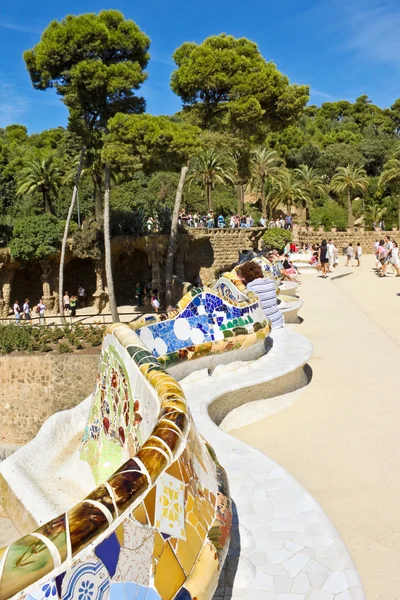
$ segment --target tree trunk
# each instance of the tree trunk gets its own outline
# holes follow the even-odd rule
[[[110,238],[110,168],[108,162],[105,165],[104,213],[104,235],[105,257],[105,265],[107,285],[110,308],[113,322],[115,323],[120,321],[115,297],[112,270],[111,241]]]
[[[51,205],[49,200],[48,191],[45,189],[42,190],[43,204],[45,213],[47,213],[51,214]]]
[[[101,222],[103,218],[102,209],[103,209],[102,204],[102,193],[101,178],[95,176],[94,180],[95,208],[95,218],[98,223],[102,223]]]
[[[351,194],[349,190],[347,199],[348,203],[348,227],[353,230],[354,228],[354,224],[352,207],[352,203]]]
[[[265,220],[267,215],[266,204],[266,198],[265,183],[264,178],[262,178],[261,182],[261,186],[262,204],[262,216]]]
[[[206,187],[207,206],[207,210],[209,211],[212,210],[211,197],[211,184],[207,182]]]
[[[236,188],[237,194],[237,212],[238,216],[242,216],[242,186],[241,184],[237,184]]]
[[[85,155],[86,149],[84,145],[81,150],[80,159],[75,178],[73,192],[65,226],[61,250],[59,273],[59,311],[60,315],[63,315],[63,291],[64,281],[63,281],[65,257],[67,241],[70,223],[78,192],[78,188]]]
[[[178,221],[183,189],[189,167],[187,164],[181,168],[181,172],[175,200],[172,218],[170,239],[168,248],[166,264],[166,306],[168,311],[172,306],[172,288],[173,266],[176,246],[178,227]]]

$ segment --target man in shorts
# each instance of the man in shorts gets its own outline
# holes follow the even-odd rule
[[[29,298],[26,298],[24,303],[23,306],[23,310],[25,322],[27,322],[31,324],[32,321],[30,311]]]

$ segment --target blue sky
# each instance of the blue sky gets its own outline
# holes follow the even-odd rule
[[[31,133],[66,124],[67,112],[54,92],[41,92],[33,90],[22,57],[23,51],[38,42],[41,32],[52,19],[60,19],[69,13],[96,12],[104,8],[115,8],[134,20],[151,38],[151,59],[148,70],[149,78],[141,90],[147,101],[147,111],[154,114],[171,114],[180,109],[180,100],[170,91],[169,82],[174,66],[171,56],[175,48],[185,41],[201,42],[207,36],[224,32],[237,36],[245,36],[255,41],[266,59],[273,60],[292,82],[309,84],[311,88],[311,101],[316,104],[337,99],[352,100],[365,93],[377,104],[383,107],[390,106],[400,95],[400,3],[393,1],[379,2],[375,0],[279,0],[253,0],[249,2],[234,0],[203,0],[197,3],[186,0],[114,0],[107,5],[95,0],[36,0],[0,2],[0,128],[15,122],[26,125]]]

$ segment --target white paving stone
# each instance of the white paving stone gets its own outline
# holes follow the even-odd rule
[[[337,594],[344,591],[348,589],[349,585],[344,573],[334,573],[330,575],[324,584],[322,589],[325,591],[332,592],[333,594]]]
[[[299,594],[300,593],[306,594],[309,592],[311,585],[310,586],[310,581],[306,573],[304,572],[300,572],[294,579],[292,589],[291,587],[291,592]]]
[[[303,554],[299,553],[289,559],[283,563],[283,566],[290,576],[294,579],[307,563],[310,559],[309,557]]]

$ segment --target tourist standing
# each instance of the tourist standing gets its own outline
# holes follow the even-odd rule
[[[346,257],[347,259],[345,267],[349,266],[349,262],[353,260],[354,254],[353,244],[351,243],[350,242],[346,250]]]
[[[71,317],[75,317],[76,316],[76,312],[78,300],[77,296],[73,295],[72,295],[70,299],[70,303]]]
[[[225,226],[225,220],[223,215],[221,213],[218,217],[217,221],[218,223],[218,228],[224,228]]]
[[[336,249],[332,239],[330,239],[329,238],[327,247],[328,251],[328,255],[327,253],[328,258],[329,270],[331,273],[333,270],[334,265],[335,249]]]
[[[85,289],[82,284],[79,284],[78,290],[79,304],[80,308],[84,308],[85,307],[86,297],[86,293]]]
[[[17,301],[16,299],[13,306],[13,311],[15,318],[15,324],[18,326],[22,325],[21,324],[21,310],[18,299]]]
[[[67,290],[64,293],[63,300],[64,312],[67,313],[67,317],[70,313],[70,298]]]
[[[292,216],[290,215],[286,215],[285,220],[285,229],[290,230],[292,230]]]
[[[143,291],[142,286],[140,283],[136,283],[135,288],[135,297],[137,307],[142,305],[142,299]]]
[[[157,289],[153,289],[152,292],[151,301],[151,305],[154,309],[156,313],[158,313],[160,306],[160,304],[158,296],[158,291]]]
[[[262,217],[260,219],[260,223],[261,227],[265,228],[266,226],[266,218]]]
[[[356,266],[360,267],[360,262],[362,254],[362,248],[360,242],[358,242],[357,245],[355,254],[355,258],[357,262],[357,264]]]
[[[327,241],[324,239],[319,249],[319,261],[321,266],[322,278],[327,278],[328,271],[329,267],[328,266],[329,262],[328,255],[328,248]]]
[[[25,322],[29,322],[31,324],[32,322],[30,310],[29,298],[26,298],[24,304],[23,303],[23,308],[24,318]]]
[[[44,320],[45,314],[45,308],[46,308],[43,302],[43,301],[42,297],[39,301],[38,305],[36,307],[36,312],[39,316],[39,323],[40,325],[44,325],[45,323],[45,318]]]

